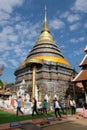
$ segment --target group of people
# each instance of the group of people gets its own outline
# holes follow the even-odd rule
[[[54,100],[54,110],[56,118],[58,116],[61,118],[60,110],[62,110],[62,113],[63,115],[65,110],[67,115],[69,112],[70,114],[70,110],[72,115],[76,114],[76,103],[74,99],[75,98],[70,98],[69,100],[69,98],[65,100],[63,99],[62,98],[59,102],[56,97]]]
[[[21,109],[22,105],[22,99],[20,95],[19,98],[15,101],[17,101],[17,110],[16,115],[18,116],[19,115],[19,111],[22,115],[24,114]],[[37,103],[37,102],[35,98],[33,98],[33,102],[32,100],[33,104],[32,109],[32,116],[33,116],[35,112],[38,116]],[[47,110],[48,104],[46,99],[44,99],[43,108],[43,114],[47,114]]]
[[[22,103],[22,99],[20,95],[16,101],[17,101],[17,110],[16,114],[18,117],[19,113],[19,112],[23,115],[24,114],[22,110],[21,111]],[[38,116],[37,103],[37,102],[35,98],[33,98],[32,104],[33,102],[32,111],[32,116],[33,116],[35,112]],[[48,103],[46,99],[44,99],[43,106],[43,114],[47,114],[47,111]]]
[[[59,102],[57,99],[56,97],[53,101],[54,112],[57,119],[58,116],[61,118],[60,110],[62,110],[63,115],[64,113],[65,108],[67,112],[70,108],[71,109],[71,113],[72,115],[76,113],[76,103],[74,99],[72,98],[66,101],[68,102],[66,104],[64,99],[63,99]],[[22,104],[22,100],[20,95],[19,98],[17,100],[17,113],[16,113],[18,117],[19,112],[23,115],[24,114],[21,109]],[[32,112],[32,116],[33,116],[35,112],[38,116],[37,103],[37,102],[35,98],[34,97],[32,102],[33,102]],[[47,114],[48,108],[48,101],[45,99],[44,99],[42,107],[42,110],[43,114]]]
[[[71,110],[71,114],[74,115],[76,112],[76,103],[74,99],[72,98],[71,97],[68,101],[69,105],[68,107],[65,103],[65,100],[63,99],[59,102],[56,97],[53,101],[53,104],[54,112],[57,119],[58,115],[61,119],[61,115],[60,111],[61,109],[63,114],[64,114],[64,110],[68,111]],[[43,114],[47,114],[48,108],[48,101],[45,99],[44,99],[42,107]],[[38,114],[36,102],[37,104],[37,102],[35,98],[33,98],[34,102],[32,114],[33,117],[34,113],[35,111],[38,116]]]

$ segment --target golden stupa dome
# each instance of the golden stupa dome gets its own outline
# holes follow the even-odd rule
[[[46,12],[46,7],[45,10],[44,24],[40,34],[33,48],[30,52],[26,59],[23,61],[21,65],[24,66],[27,64],[32,63],[42,64],[44,60],[45,61],[55,62],[65,65],[70,66],[70,65],[66,59],[64,57],[60,50],[57,46],[53,38],[47,25]]]

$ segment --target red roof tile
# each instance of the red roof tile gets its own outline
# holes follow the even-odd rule
[[[76,82],[87,81],[87,69],[83,69],[85,70],[81,70],[79,74],[73,79],[73,82]]]
[[[87,54],[86,54],[82,61],[79,65],[80,66],[87,65]]]

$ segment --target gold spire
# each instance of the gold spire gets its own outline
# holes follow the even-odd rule
[[[51,43],[55,44],[55,42],[51,34],[50,35],[50,30],[48,28],[47,23],[46,12],[47,10],[45,5],[45,12],[44,21],[43,30],[42,28],[41,32],[40,36],[39,36],[37,41],[36,44],[41,43]]]
[[[49,28],[48,30],[47,21],[46,15],[47,9],[45,5],[45,14],[44,21],[44,25],[42,30],[41,33],[45,31],[46,31],[50,32]]]

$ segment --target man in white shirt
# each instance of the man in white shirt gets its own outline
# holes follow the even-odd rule
[[[23,116],[23,113],[21,109],[22,101],[21,97],[20,95],[17,101],[17,115],[18,117],[18,112],[20,112]]]

